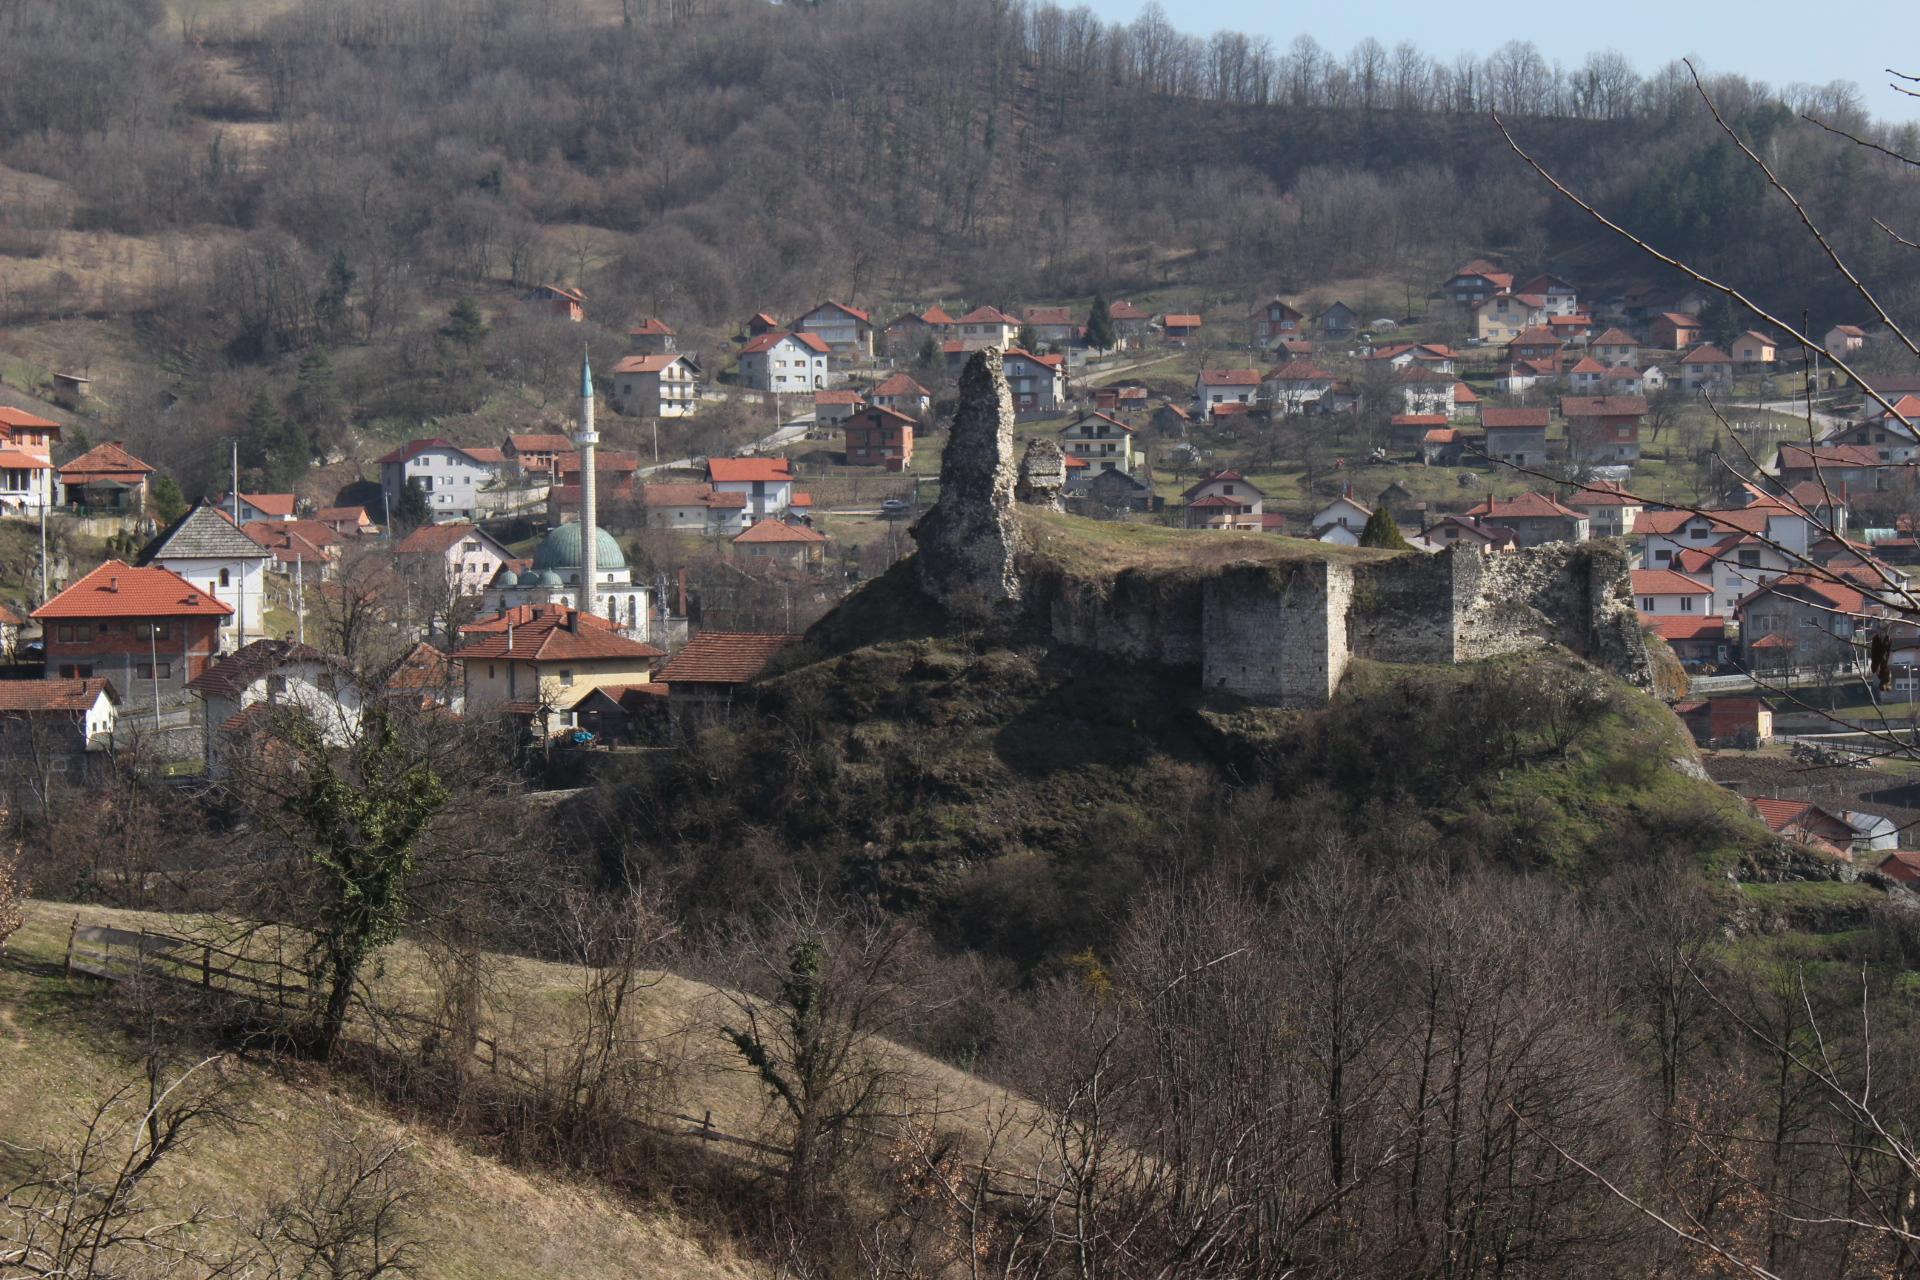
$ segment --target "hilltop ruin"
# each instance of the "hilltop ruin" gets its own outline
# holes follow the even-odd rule
[[[1652,684],[1649,658],[1630,597],[1630,556],[1615,543],[1557,544],[1494,557],[1454,548],[1438,554],[1363,552],[1259,534],[1192,533],[1080,521],[1053,513],[1058,490],[1046,451],[1031,450],[1018,468],[1013,461],[1013,410],[997,350],[970,358],[960,382],[961,400],[943,459],[941,497],[916,528],[918,581],[926,593],[950,609],[993,606],[1003,618],[1042,628],[1056,643],[1197,671],[1202,687],[1282,707],[1323,707],[1354,657],[1399,663],[1456,663],[1520,652],[1554,642],[1642,688]],[[1056,549],[1078,539],[1088,554],[1063,558]],[[1155,555],[1135,558],[1129,551],[1150,542]]]

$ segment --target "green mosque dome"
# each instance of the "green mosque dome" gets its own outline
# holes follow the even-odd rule
[[[537,571],[578,571],[582,568],[583,552],[581,526],[578,522],[559,525],[545,536],[535,551],[531,567]],[[615,539],[604,530],[596,527],[594,531],[596,540],[596,568],[600,573],[627,568],[624,555]]]

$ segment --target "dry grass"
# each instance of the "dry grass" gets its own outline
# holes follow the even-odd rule
[[[1217,569],[1237,562],[1282,563],[1316,560],[1359,564],[1386,558],[1394,553],[1242,531],[1186,530],[1126,521],[1097,521],[1056,513],[1023,509],[1019,512],[1036,557],[1074,575],[1103,576],[1130,569],[1167,572]]]

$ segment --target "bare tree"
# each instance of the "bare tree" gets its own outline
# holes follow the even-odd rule
[[[306,1154],[291,1174],[291,1190],[272,1199],[254,1233],[276,1280],[377,1280],[414,1274],[427,1259],[427,1245],[420,1232],[415,1178],[407,1164],[411,1144],[344,1127],[336,1121],[319,1143],[319,1152]]]

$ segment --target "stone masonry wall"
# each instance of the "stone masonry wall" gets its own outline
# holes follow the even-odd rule
[[[1305,562],[1291,565],[1230,567],[1205,583],[1202,619],[1204,648],[1203,687],[1281,706],[1305,708],[1325,705],[1336,688],[1348,662],[1347,617],[1353,599],[1354,573],[1348,565],[1325,562]]]
[[[1049,632],[1056,641],[1072,646],[1173,667],[1201,667],[1203,652],[1203,583],[1197,579],[1171,581],[1158,576],[1128,571],[1103,586],[1066,579],[1050,579],[1043,593],[1030,584],[1029,591],[1043,596]]]

